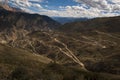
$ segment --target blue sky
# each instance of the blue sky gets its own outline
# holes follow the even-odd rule
[[[47,4],[45,4],[54,9],[55,8],[61,6],[67,6],[67,5],[71,6],[79,4],[72,0],[46,0],[47,2]],[[43,6],[45,5],[43,4],[42,4]],[[44,2],[43,1],[43,3],[44,3]]]
[[[38,3],[43,7],[50,10],[59,10],[59,7],[62,6],[69,6],[67,5],[71,6],[78,5],[78,3],[72,0],[43,0],[42,2],[38,2],[30,1],[33,3]]]
[[[45,15],[53,17],[103,17],[112,16],[116,16],[120,15],[120,0],[8,0],[8,4],[11,6],[13,6],[21,9],[27,12],[32,13],[37,13],[43,15]],[[6,0],[0,0],[0,2],[4,2]]]

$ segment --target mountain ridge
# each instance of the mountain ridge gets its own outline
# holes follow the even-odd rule
[[[8,11],[3,8],[0,10],[1,14],[1,16],[0,17],[1,21],[5,20],[3,21],[5,21],[6,24],[7,23],[12,26],[13,25],[15,25],[17,28],[20,24],[22,28],[23,26],[27,27],[30,26],[31,27],[35,26],[37,28],[46,28],[44,27],[49,28],[53,28],[60,25],[60,24],[47,16],[43,15],[36,14],[32,14],[23,12],[18,12]],[[0,24],[2,28],[2,25],[3,23],[4,25],[4,22],[1,22],[2,23],[2,24],[1,24]]]
[[[52,18],[62,24],[74,22],[79,21],[85,21],[89,19],[90,18],[81,18],[69,17],[52,17]]]
[[[81,30],[81,32],[84,31],[92,31],[92,29],[95,30],[93,29],[97,29],[101,30],[99,29],[103,30],[101,29],[108,31],[109,32],[113,30],[112,28],[117,27],[114,29],[117,29],[113,32],[119,32],[120,30],[119,26],[120,24],[119,25],[120,20],[120,16],[115,16],[117,17],[112,17],[98,18],[92,19],[85,21],[78,22],[80,21],[77,22],[67,23],[61,26],[60,28],[64,30],[65,29],[67,31],[71,30],[80,32]],[[71,28],[67,30],[67,29],[64,28]],[[108,26],[108,30],[107,28]],[[75,27],[72,27],[73,26]]]

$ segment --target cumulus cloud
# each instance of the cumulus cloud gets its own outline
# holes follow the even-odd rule
[[[98,8],[91,7],[89,8],[83,4],[81,7],[80,5],[74,6],[60,6],[59,9],[61,10],[48,10],[45,12],[40,12],[40,14],[43,14],[51,16],[55,16],[70,17],[90,17],[88,18],[95,17],[103,17],[112,16],[116,16],[120,15],[119,13],[117,13],[109,12],[105,10],[101,10]]]
[[[8,5],[10,2],[11,5],[16,7],[23,8],[23,7],[27,9],[27,8],[32,7],[41,8],[43,7],[39,4],[37,3],[44,1],[42,0],[0,0],[0,2],[5,3],[5,1],[8,1]],[[33,2],[34,2],[34,3],[33,4]]]
[[[111,16],[115,16],[120,15],[120,0],[72,0],[74,1],[81,5],[79,5],[69,6],[71,5],[63,6],[59,6],[55,11],[54,9],[52,10],[46,9],[50,6],[48,5],[44,6],[47,8],[43,8],[40,3],[44,1],[45,2],[48,0],[9,0],[9,3],[13,4],[11,5],[17,7],[18,7],[27,12],[33,13],[37,13],[43,15],[54,16],[69,17],[96,17]],[[0,0],[1,1],[6,1],[4,0]]]
[[[116,16],[120,15],[120,0],[73,0],[76,2],[80,3],[80,5],[72,6],[67,5],[69,6],[62,6],[58,7],[61,9],[59,11],[55,10],[57,11],[49,11],[49,13],[43,12],[40,14],[44,14],[52,16],[56,16],[71,17],[103,17],[112,16]]]
[[[118,10],[119,12],[120,8],[120,0],[73,0],[79,3],[81,3],[86,4],[86,5],[91,7],[100,9],[101,10],[114,11]]]

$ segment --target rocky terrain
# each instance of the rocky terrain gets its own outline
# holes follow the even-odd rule
[[[77,22],[69,23],[62,25],[48,17],[43,15],[34,14],[30,14],[22,12],[17,12],[9,11],[1,7],[0,10],[0,65],[1,69],[0,72],[3,74],[0,74],[0,79],[3,80],[37,80],[41,79],[44,80],[119,80],[120,78],[120,62],[119,64],[120,58],[120,29],[119,24],[120,26],[120,17],[102,18],[93,19],[81,22]]]
[[[108,72],[118,74],[120,73],[120,65],[119,61],[120,53],[120,34],[120,26],[119,28],[120,22],[120,17],[118,16],[119,17],[102,18],[94,19],[83,22],[78,22],[70,23],[66,24],[59,28],[59,29],[68,35],[68,31],[69,32],[69,36],[73,36],[72,37],[74,41],[71,41],[77,43],[77,45],[75,45],[73,49],[76,51],[77,55],[81,57],[80,59],[86,60],[85,61],[86,67],[88,67],[88,69],[95,71],[99,71],[99,72],[103,71],[104,72]],[[92,65],[91,67],[89,66]],[[69,43],[68,45],[70,45]],[[70,29],[67,29],[68,28]]]

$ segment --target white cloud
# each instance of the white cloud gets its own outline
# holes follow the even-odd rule
[[[73,0],[79,3],[82,3],[94,8],[97,8],[101,10],[114,11],[118,10],[119,12],[120,8],[120,0]]]
[[[79,6],[64,6],[66,7],[62,6],[58,7],[62,10],[47,10],[44,12],[40,12],[40,14],[44,15],[55,16],[70,17],[90,17],[88,18],[95,17],[104,17],[107,16],[105,17],[110,16],[116,16],[120,14],[116,13],[106,12],[105,10],[101,10],[98,8],[90,7],[92,8],[86,9],[85,6],[81,6],[77,5]]]
[[[73,0],[76,2],[81,3],[81,5],[69,6],[71,5],[65,6],[59,6],[58,10],[51,10],[43,8],[39,3],[43,1],[46,2],[46,0],[9,0],[10,3],[13,3],[11,4],[22,9],[27,12],[33,13],[37,13],[43,15],[54,16],[69,17],[96,17],[111,16],[115,16],[120,15],[120,0]],[[46,5],[44,6],[47,8],[50,6]],[[47,3],[49,4],[48,0]]]
[[[23,8],[33,7],[39,8],[43,7],[39,4],[37,3],[44,1],[42,0],[8,0],[8,3],[10,3],[15,6],[21,8],[25,7]],[[5,2],[5,0],[0,0],[1,2]],[[31,3],[34,2],[36,3]]]
[[[60,6],[59,9],[61,10],[52,11],[48,11],[48,13],[46,12],[40,12],[40,14],[44,14],[52,16],[56,16],[69,17],[99,17],[116,16],[120,15],[120,0],[73,0],[79,3],[81,3],[81,5],[73,6],[68,6],[70,5],[66,6]]]

